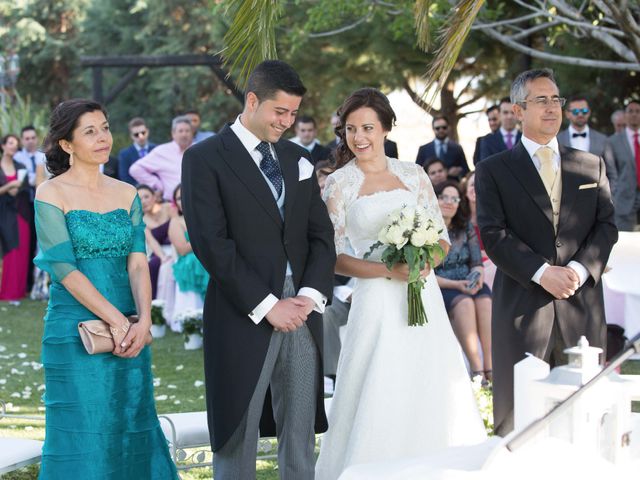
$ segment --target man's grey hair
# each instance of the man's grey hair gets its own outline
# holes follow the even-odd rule
[[[174,131],[179,123],[185,123],[189,125],[189,127],[193,127],[192,126],[190,119],[185,115],[181,115],[177,116],[172,119],[172,123],[171,130]]]
[[[610,118],[612,123],[614,123],[617,116],[618,117],[626,115],[623,109],[619,109],[615,111],[614,111],[611,116]]]
[[[510,92],[511,104],[522,104],[525,100],[528,93],[527,86],[526,84],[539,78],[549,78],[555,85],[556,83],[555,78],[552,70],[548,68],[544,68],[542,69],[537,69],[525,71],[519,74],[512,84]]]

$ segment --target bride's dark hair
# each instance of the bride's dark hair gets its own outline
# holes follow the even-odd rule
[[[366,107],[373,109],[375,111],[385,131],[390,131],[395,124],[396,116],[387,97],[381,92],[374,88],[363,88],[355,91],[347,97],[340,108],[338,109],[339,123],[335,128],[335,134],[341,139],[336,150],[336,168],[340,168],[349,162],[355,156],[348,146],[345,137],[345,130],[344,126],[347,118],[351,113],[361,108]]]

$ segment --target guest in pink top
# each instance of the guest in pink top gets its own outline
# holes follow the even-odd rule
[[[140,184],[148,185],[155,190],[161,191],[164,199],[168,201],[172,201],[172,193],[177,185],[181,183],[181,165],[184,152],[193,143],[193,131],[188,116],[178,116],[172,120],[172,141],[157,146],[143,158],[132,164],[128,173]]]

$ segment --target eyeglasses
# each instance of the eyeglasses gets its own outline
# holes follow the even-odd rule
[[[521,104],[532,103],[535,105],[542,107],[542,106],[546,107],[550,106],[557,107],[563,107],[566,102],[566,98],[556,97],[552,97],[540,96],[542,97],[537,97],[532,100],[517,102]]]
[[[132,135],[133,137],[138,138],[139,136],[143,136],[147,134],[147,131],[145,130],[143,131],[132,133]]]
[[[446,195],[439,195],[437,198],[445,203],[459,204],[462,198],[458,197],[454,197]]]
[[[570,110],[570,111],[573,115],[584,114],[582,115],[587,115],[590,111],[590,109],[588,108],[575,108]]]
[[[445,125],[443,126],[436,126],[432,128],[437,131],[442,130],[447,130],[448,128],[449,127]]]

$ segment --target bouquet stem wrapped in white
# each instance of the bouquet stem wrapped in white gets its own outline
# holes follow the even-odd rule
[[[426,209],[420,206],[412,207],[404,206],[389,216],[389,223],[382,228],[378,235],[378,241],[372,245],[370,251],[365,255],[366,259],[378,248],[385,246],[381,259],[390,271],[397,263],[406,263],[409,267],[408,290],[408,326],[424,326],[428,321],[421,297],[421,291],[426,281],[419,275],[428,263],[432,268],[435,264],[436,255],[444,258],[444,251],[438,242],[442,230],[438,230],[434,219],[430,217]]]

